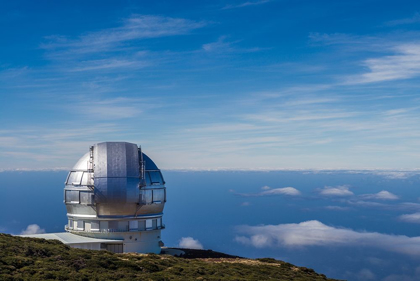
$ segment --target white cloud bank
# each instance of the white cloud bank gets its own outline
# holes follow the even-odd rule
[[[399,220],[410,223],[419,223],[420,225],[420,212],[415,212],[417,213],[409,214],[404,214],[400,216],[399,215]]]
[[[342,246],[353,247],[357,246],[364,247],[371,247],[383,250],[420,257],[420,237],[410,237],[403,235],[395,235],[372,232],[355,231],[350,229],[340,228],[329,226],[315,220],[294,224],[265,225],[261,226],[241,226],[237,227],[237,231],[244,235],[235,237],[235,241],[247,245],[253,246],[257,248],[276,247],[293,247],[316,246]]]
[[[368,199],[385,200],[396,200],[400,198],[396,195],[390,192],[384,190],[374,194],[365,194],[360,196],[364,199]]]
[[[22,235],[39,234],[45,233],[45,229],[40,228],[40,226],[36,224],[30,224],[32,225],[28,225],[27,228],[20,233]]]
[[[276,188],[272,189],[267,186],[262,187],[263,192],[256,193],[238,193],[238,195],[245,197],[254,197],[267,196],[280,195],[297,196],[302,195],[300,191],[293,187]]]
[[[319,194],[325,196],[351,196],[355,194],[349,190],[349,186],[342,185],[344,186],[338,186],[334,187],[326,186],[322,189],[319,190]]]
[[[293,187],[285,187],[283,188],[279,188],[271,189],[258,193],[261,195],[259,196],[272,195],[285,195],[296,196],[301,194],[301,192],[295,188]]]
[[[182,237],[179,243],[179,247],[181,248],[198,249],[203,249],[203,245],[197,240],[191,237]]]

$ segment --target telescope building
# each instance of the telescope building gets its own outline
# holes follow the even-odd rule
[[[128,252],[147,253],[160,253],[163,244],[161,240],[161,230],[165,228],[162,219],[163,211],[166,200],[166,187],[161,172],[156,165],[136,144],[124,142],[104,142],[93,145],[90,149],[75,165],[69,173],[65,183],[64,194],[64,201],[67,211],[68,223],[65,227],[66,233],[37,234],[21,236],[50,239],[56,239],[72,247],[99,250],[107,250],[118,253]]]

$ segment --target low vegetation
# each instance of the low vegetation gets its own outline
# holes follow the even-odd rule
[[[0,234],[0,280],[146,280],[264,280],[268,279],[275,280],[330,280],[325,275],[319,274],[310,269],[271,259],[259,259],[255,260],[242,258],[220,257],[183,258],[166,255],[144,254],[116,254],[106,251],[93,251],[70,248],[58,241],[50,240],[17,237],[5,234]]]

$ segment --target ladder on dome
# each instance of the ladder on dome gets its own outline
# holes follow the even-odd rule
[[[88,166],[88,173],[89,177],[87,181],[87,185],[89,189],[93,191],[94,189],[94,166],[93,162],[94,152],[94,146],[90,146]]]
[[[89,151],[88,171],[88,175],[87,186],[90,190],[94,191],[94,165],[93,161],[94,155],[94,146],[90,146]],[[95,212],[97,212],[94,193],[93,192],[91,199],[92,197],[92,204],[90,205]]]
[[[143,158],[143,155],[142,150],[140,145],[138,149],[140,157],[139,166],[139,179],[140,177],[139,187],[140,189],[145,186],[146,186],[145,173],[145,162]]]
[[[145,176],[145,162],[144,160],[142,150],[140,145],[138,148],[139,156],[140,154],[139,165],[139,189],[141,189],[147,185],[146,183]],[[139,203],[138,201],[136,211],[134,215],[136,218],[137,216],[137,214],[142,205],[140,202],[140,197],[139,199]],[[141,198],[141,195],[140,196]]]

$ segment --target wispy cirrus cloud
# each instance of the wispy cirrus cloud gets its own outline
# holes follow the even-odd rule
[[[52,72],[72,72],[73,74],[90,72],[94,75],[103,72],[119,72],[130,73],[135,70],[156,65],[164,60],[164,51],[150,51],[151,47],[147,44],[146,39],[185,35],[190,33],[194,30],[204,27],[208,24],[203,21],[196,21],[182,18],[178,18],[150,15],[132,15],[129,17],[121,20],[119,24],[115,27],[110,27],[97,31],[84,33],[78,36],[73,36],[53,35],[45,37],[44,43],[41,44],[41,48],[44,49],[46,58],[53,63],[49,66]]]
[[[230,53],[234,53],[236,54],[241,53],[245,53],[261,51],[263,49],[257,47],[253,48],[240,48],[234,45],[236,44],[240,42],[241,41],[227,41],[227,36],[220,36],[216,42],[207,43],[202,45],[202,49],[207,53],[219,54]]]
[[[420,13],[418,12],[417,12],[411,17],[405,18],[389,21],[383,25],[390,26],[406,25],[409,24],[420,23]]]
[[[117,47],[122,47],[122,44],[135,40],[186,34],[193,30],[205,26],[206,22],[199,22],[187,19],[147,15],[134,15],[123,20],[121,26],[112,28],[105,29],[95,32],[90,32],[82,35],[77,38],[70,38],[63,36],[52,36],[46,37],[47,42],[42,44],[41,47],[48,50],[58,50],[67,49],[74,53],[82,54],[109,51]]]
[[[335,86],[346,85],[346,86],[376,83],[414,78],[420,75],[420,69],[419,65],[420,57],[420,44],[418,40],[412,38],[418,38],[418,33],[406,32],[401,33],[385,36],[371,35],[373,36],[364,36],[338,33],[330,34],[312,33],[309,35],[310,43],[314,45],[331,46],[336,46],[338,53],[343,52],[356,54],[362,51],[368,51],[375,50],[376,54],[372,54],[368,57],[358,56],[359,65],[365,69],[362,73],[358,74],[353,73],[339,76]],[[416,20],[417,15],[412,20]]]
[[[310,43],[314,45],[337,45],[346,46],[346,48],[351,47],[359,49],[360,48],[367,48],[373,44],[375,44],[375,41],[378,41],[378,38],[374,36],[364,36],[342,33],[323,33],[313,32],[308,35]]]
[[[351,84],[356,84],[373,83],[413,78],[420,75],[420,43],[416,42],[411,43],[406,43],[393,47],[394,54],[375,58],[366,59],[363,64],[369,71],[359,75],[349,76],[344,83]]]
[[[104,70],[108,71],[117,69],[131,70],[136,69],[143,68],[151,64],[145,60],[143,61],[135,59],[131,59],[109,58],[110,59],[90,60],[80,62],[72,68],[70,66],[69,71],[74,72],[96,71],[100,71]]]
[[[230,46],[234,43],[232,42],[226,42],[226,36],[220,36],[216,42],[207,43],[202,45],[202,49],[207,52],[217,52],[224,51],[224,52],[228,51],[232,51],[234,49]]]
[[[3,163],[0,167],[5,170],[29,170],[68,169],[74,165],[75,161],[83,155],[91,145],[97,142],[111,139],[115,139],[117,132],[122,132],[121,126],[114,123],[107,123],[105,122],[95,123],[95,126],[82,126],[83,122],[62,122],[59,128],[43,127],[39,126],[27,128],[16,129],[11,131],[7,130],[1,130],[0,134],[13,135],[17,141],[13,143],[9,141],[0,142],[0,157],[5,158],[14,158],[13,164],[9,163]]]
[[[375,232],[357,231],[349,229],[329,226],[315,220],[298,223],[273,225],[251,226],[241,226],[237,227],[237,232],[243,235],[236,235],[235,241],[242,244],[252,246],[257,248],[286,247],[312,247],[316,246],[321,247],[370,247],[397,253],[408,255],[415,257],[420,257],[420,237],[410,237],[403,235],[394,235]]]
[[[132,118],[136,117],[149,110],[158,108],[163,106],[163,104],[156,101],[156,99],[148,98],[136,98],[121,97],[117,98],[99,99],[89,101],[81,100],[65,107],[72,112],[76,112],[80,115],[87,116],[92,120],[96,119],[105,120],[112,120]]]
[[[237,4],[231,4],[227,5],[222,8],[224,10],[229,9],[240,8],[250,6],[254,6],[264,4],[270,2],[270,0],[261,0],[257,1],[248,1]]]

